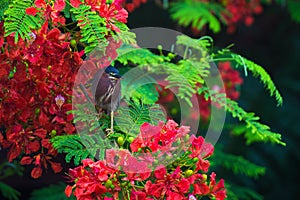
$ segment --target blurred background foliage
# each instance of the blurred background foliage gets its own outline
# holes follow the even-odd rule
[[[247,57],[265,68],[272,78],[283,96],[284,102],[282,107],[276,107],[276,103],[273,99],[269,97],[262,85],[258,80],[250,76],[244,79],[244,83],[241,88],[241,96],[239,102],[246,110],[253,111],[259,116],[261,116],[261,121],[271,127],[275,132],[279,132],[283,134],[283,139],[288,145],[285,147],[279,145],[263,144],[258,143],[246,146],[243,138],[233,137],[223,134],[219,141],[223,145],[225,150],[245,157],[259,165],[265,166],[267,168],[265,176],[260,177],[256,180],[251,180],[242,176],[230,177],[236,182],[253,189],[264,196],[264,199],[298,199],[298,194],[300,173],[298,169],[300,165],[300,153],[297,148],[300,146],[300,134],[298,127],[300,116],[300,71],[299,67],[300,63],[300,26],[295,15],[300,14],[300,9],[291,5],[290,8],[297,11],[293,11],[293,20],[286,4],[281,4],[264,6],[264,10],[262,14],[256,16],[253,25],[248,27],[242,24],[238,25],[236,32],[227,35],[225,27],[217,34],[209,31],[205,34],[213,37],[216,46],[223,47],[234,43],[232,50]],[[180,27],[170,18],[169,14],[166,10],[158,8],[154,2],[148,2],[129,15],[129,21],[128,26],[131,28],[157,26],[179,30],[192,37],[196,37],[190,30]],[[231,173],[224,173],[228,177]]]

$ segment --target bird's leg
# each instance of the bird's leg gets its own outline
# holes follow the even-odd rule
[[[114,111],[111,111],[110,116],[111,114],[110,118],[111,116],[111,132],[115,131],[113,130],[113,126],[114,114]]]
[[[111,124],[110,122],[110,128],[109,128],[105,130],[109,133],[108,134],[107,136],[114,132],[113,127],[114,113],[114,111],[111,111],[110,116],[111,122],[110,120]]]

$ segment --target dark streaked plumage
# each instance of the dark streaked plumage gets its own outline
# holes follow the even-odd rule
[[[120,79],[121,77],[118,70],[115,68],[111,66],[110,66],[105,69],[101,69],[97,72],[93,81],[92,90],[94,97],[96,105],[102,110],[106,112],[111,114],[111,131],[113,131],[113,113],[118,107],[120,102],[121,92],[121,86]]]

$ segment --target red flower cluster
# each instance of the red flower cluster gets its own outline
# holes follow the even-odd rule
[[[121,6],[123,0],[113,0],[109,5],[106,0],[85,0],[85,4],[91,6],[92,11],[97,11],[101,17],[102,17],[106,19],[107,28],[114,31],[119,32],[119,28],[114,24],[117,22],[126,23],[127,21],[128,14],[126,10]],[[70,2],[72,6],[77,8],[82,4],[81,0],[71,0]]]
[[[0,145],[8,150],[8,160],[11,161],[21,155],[24,156],[20,164],[34,164],[35,168],[32,171],[32,177],[37,178],[42,175],[42,169],[47,169],[49,164],[55,173],[61,171],[61,165],[50,160],[58,154],[53,148],[49,142],[50,138],[56,135],[67,134],[71,134],[75,132],[75,128],[72,122],[73,118],[71,114],[66,113],[72,109],[71,99],[74,82],[79,68],[84,63],[81,58],[84,52],[73,52],[70,46],[71,33],[62,34],[58,27],[65,25],[65,19],[61,12],[65,7],[67,2],[64,0],[49,1],[41,0],[35,0],[33,6],[25,10],[28,15],[34,15],[40,13],[45,22],[40,29],[29,33],[30,39],[22,40],[21,38],[16,45],[13,34],[4,38],[4,32],[3,23],[0,23],[0,45],[2,48],[0,55],[0,126],[4,126],[6,131],[0,134]],[[110,37],[110,30],[119,31],[114,23],[125,23],[127,19],[127,11],[121,7],[121,1],[116,0],[109,4],[104,0],[99,1],[91,0],[87,0],[84,2],[80,0],[70,0],[72,6],[77,7],[84,3],[91,6],[91,9],[98,12],[100,16],[106,19],[108,31],[107,38],[108,45],[105,50],[95,58],[90,57],[94,64],[95,70],[109,65],[117,56],[116,49],[121,45],[121,41],[117,42]],[[80,33],[71,36],[76,39],[80,37]]]
[[[79,199],[102,199],[106,192],[110,192],[115,195],[112,195],[118,197],[118,193],[121,189],[116,178],[119,172],[112,168],[108,167],[104,161],[93,162],[92,160],[87,159],[82,162],[84,164],[74,169],[69,169],[69,174],[71,181],[76,181],[75,185],[71,186],[67,186],[65,191],[68,198],[72,193],[72,188],[76,188],[73,194]]]
[[[31,15],[35,16],[38,12],[42,13],[42,14],[45,19],[45,21],[51,20],[54,25],[56,26],[59,24],[65,25],[65,18],[61,15],[61,11],[65,8],[66,2],[65,4],[65,0],[57,0],[53,2],[53,5],[51,5],[51,2],[49,3],[44,0],[35,0],[34,6],[30,7],[26,9],[26,13],[29,15]]]
[[[72,52],[69,46],[68,38],[57,29],[48,30],[48,23],[46,22],[40,30],[36,32],[32,32],[32,37],[31,41],[20,40],[16,45],[13,36],[9,36],[3,39],[3,51],[0,55],[0,117],[1,125],[6,128],[6,133],[0,133],[2,136],[1,146],[9,149],[8,154],[8,160],[11,161],[22,154],[24,156],[21,162],[23,164],[35,164],[36,168],[32,171],[32,175],[35,179],[40,176],[42,167],[47,168],[48,163],[56,173],[61,170],[60,164],[51,161],[51,158],[56,156],[57,152],[52,147],[48,141],[51,136],[64,133],[71,134],[76,130],[71,122],[74,117],[66,112],[72,108],[70,104],[74,79],[77,71],[82,62],[79,52]],[[3,38],[3,24],[1,24],[1,30],[0,34]]]
[[[119,28],[114,24],[117,22],[126,23],[128,15],[127,11],[121,7],[122,0],[115,0],[109,4],[104,0],[86,0],[83,2],[80,0],[71,0],[70,3],[73,7],[77,8],[81,5],[84,4],[91,6],[92,11],[97,11],[101,17],[106,18],[107,28],[114,31],[119,32]],[[64,16],[61,15],[61,11],[65,8],[66,4],[66,0],[57,0],[49,3],[44,0],[36,0],[33,6],[26,9],[26,13],[29,15],[33,15],[35,16],[38,12],[42,13],[42,14],[46,21],[51,20],[56,27],[59,23],[60,24],[64,25],[66,20],[65,20]]]
[[[151,152],[155,152],[159,150],[171,150],[172,145],[176,140],[177,139],[179,140],[183,138],[189,131],[189,127],[184,126],[178,127],[178,124],[173,121],[174,120],[169,120],[165,125],[164,122],[160,122],[157,126],[154,126],[148,123],[144,123],[141,127],[140,129],[140,133],[137,137],[130,145],[131,150],[134,152],[143,151],[147,151],[148,148]]]
[[[209,167],[209,163],[206,159],[212,155],[214,149],[212,145],[204,141],[203,137],[186,137],[190,127],[179,127],[174,121],[170,120],[165,124],[161,122],[156,126],[150,125],[146,123],[141,126],[141,132],[130,145],[132,152],[123,149],[119,150],[111,149],[106,151],[106,160],[94,162],[89,159],[83,160],[83,165],[69,171],[71,181],[76,183],[72,186],[68,185],[65,191],[68,197],[73,193],[78,199],[128,199],[135,200],[166,199],[170,200],[177,199],[189,199],[190,196],[199,197],[207,196],[214,199],[223,200],[226,196],[226,192],[223,179],[217,183],[215,180],[215,173],[211,173],[209,182],[206,173]],[[155,165],[157,162],[155,151],[163,152],[163,147],[167,146],[173,142],[173,138],[181,138],[182,136],[187,143],[181,146],[183,151],[181,156],[176,156],[175,161],[168,165]],[[137,149],[144,149],[144,153],[137,154]],[[145,151],[148,149],[154,152]]]
[[[227,62],[220,62],[218,66],[220,71],[222,80],[223,80],[224,86],[226,91],[220,91],[222,92],[226,92],[227,97],[228,97],[233,100],[234,100],[238,99],[240,94],[239,93],[237,90],[237,86],[238,88],[243,82],[243,80],[240,75],[239,71],[236,70],[232,68],[231,64],[228,60]]]
[[[263,10],[260,0],[249,0],[251,1],[245,0],[221,0],[221,4],[225,5],[226,10],[230,13],[230,16],[226,15],[225,16],[227,23],[228,27],[227,29],[228,33],[232,33],[234,32],[236,28],[236,24],[240,22],[244,22],[244,24],[248,26],[252,25],[254,21],[253,14],[260,14]]]
[[[128,2],[125,0],[125,7],[129,12],[133,12],[136,8],[140,7],[140,5],[147,2],[147,0],[132,0]]]

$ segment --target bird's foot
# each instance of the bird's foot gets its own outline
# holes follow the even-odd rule
[[[114,130],[110,128],[108,128],[104,131],[106,131],[107,135],[108,136],[113,133],[114,133]]]

